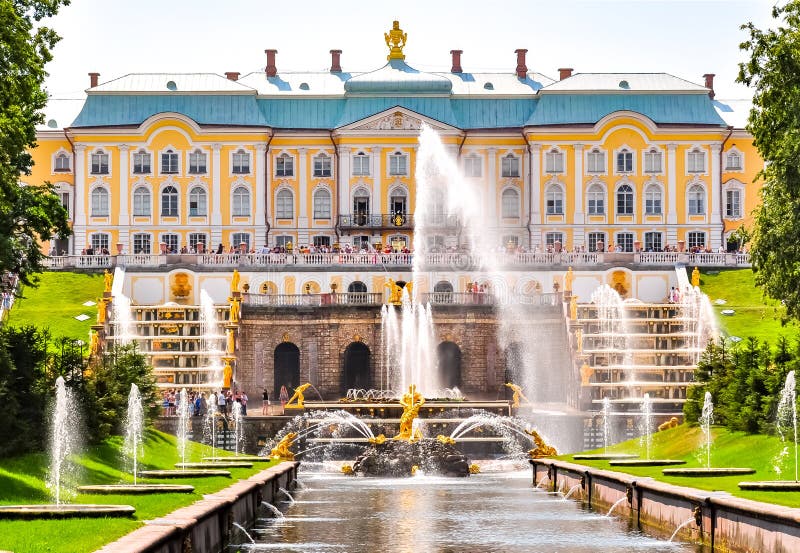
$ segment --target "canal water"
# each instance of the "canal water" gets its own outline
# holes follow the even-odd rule
[[[327,472],[301,472],[299,479],[303,487],[292,492],[294,503],[286,502],[278,505],[285,514],[283,519],[261,518],[250,534],[257,543],[240,545],[232,550],[281,552],[348,553],[580,553],[597,552],[700,553],[702,548],[649,537],[631,529],[622,521],[584,510],[577,502],[532,487],[530,470],[524,471],[474,475],[466,479],[419,476],[403,479],[357,478]]]

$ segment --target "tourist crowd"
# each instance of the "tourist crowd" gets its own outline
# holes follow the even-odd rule
[[[243,415],[247,415],[247,406],[249,399],[246,393],[238,390],[232,391],[227,391],[221,390],[215,394],[215,399],[217,411],[224,415],[233,412],[233,404],[237,403],[241,405],[241,411]],[[214,392],[207,393],[202,391],[188,391],[188,400],[189,416],[204,416],[208,413],[210,397]],[[176,416],[179,399],[179,390],[175,389],[168,389],[163,392],[162,397],[162,412],[164,416]]]

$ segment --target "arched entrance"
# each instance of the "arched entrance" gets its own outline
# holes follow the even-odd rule
[[[434,287],[433,303],[453,303],[453,287],[451,283],[443,280],[436,283]]]
[[[278,398],[281,386],[286,386],[291,397],[292,390],[300,385],[300,353],[299,349],[295,344],[288,342],[280,343],[275,349],[274,354],[274,383],[273,398]]]
[[[370,362],[370,351],[368,347],[361,342],[352,342],[346,349],[344,355],[344,364],[341,393],[343,397],[349,389],[367,389],[371,388]]]
[[[348,287],[348,303],[367,303],[367,288],[366,284],[360,281],[353,281]]]
[[[447,388],[461,387],[461,351],[458,345],[453,342],[446,341],[439,344],[437,348],[438,367],[442,385]]]

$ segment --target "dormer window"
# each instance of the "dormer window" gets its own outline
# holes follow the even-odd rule
[[[249,153],[242,149],[241,149],[233,153],[232,160],[232,174],[250,174],[250,157]]]
[[[727,154],[726,159],[726,170],[731,171],[742,171],[742,157],[740,153],[732,151]]]
[[[554,149],[545,153],[545,171],[548,173],[563,173],[564,169],[564,153],[556,149]]]
[[[147,152],[143,150],[139,150],[133,154],[133,174],[147,174],[151,173],[151,155]]]
[[[330,177],[332,172],[331,167],[331,157],[323,153],[322,153],[315,157],[314,156],[313,165],[313,177]]]
[[[177,174],[179,170],[179,154],[170,148],[161,154],[161,174]]]
[[[293,158],[286,153],[279,155],[276,159],[276,176],[281,177],[291,177],[294,175],[293,164]]]
[[[509,154],[503,157],[501,161],[501,177],[520,177],[520,159],[512,154]]]
[[[616,153],[616,173],[629,173],[633,172],[633,152],[627,149],[623,149]]]
[[[688,152],[687,159],[687,171],[690,173],[705,173],[706,160],[704,151],[698,148]]]
[[[55,157],[54,172],[70,172],[71,170],[70,157],[64,153],[60,153]]]
[[[91,155],[91,174],[98,175],[102,175],[109,174],[109,158],[108,154],[101,150],[98,150]]]
[[[606,170],[605,153],[596,148],[587,153],[587,173],[604,173]]]
[[[408,156],[400,152],[396,152],[389,156],[389,174],[393,176],[404,176],[408,174]]]
[[[189,154],[189,174],[207,174],[207,155],[199,149]]]

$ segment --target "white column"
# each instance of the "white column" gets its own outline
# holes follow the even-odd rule
[[[722,240],[722,232],[723,226],[721,204],[720,157],[721,143],[711,143],[711,217],[710,221],[711,227],[710,234],[710,246],[715,252],[720,247]]]
[[[531,210],[530,221],[532,236],[532,240],[531,247],[537,246],[541,243],[540,229],[537,225],[541,225],[542,221],[540,208],[541,196],[541,144],[531,144],[530,160],[531,174]]]
[[[382,214],[384,211],[382,205],[381,153],[381,148],[376,147],[371,150],[375,166],[375,177],[373,180],[373,190],[371,208],[371,214]]]
[[[492,234],[496,233],[498,225],[499,217],[497,206],[497,149],[493,147],[487,148],[487,175],[486,210],[487,217],[485,223],[487,231],[490,234],[489,241],[493,244],[497,242],[492,240]]]
[[[677,245],[678,236],[677,189],[676,156],[677,144],[668,144],[667,147],[667,210],[666,215],[667,225],[667,230],[666,243],[672,246]]]
[[[211,234],[209,248],[216,248],[222,241],[222,231],[221,194],[221,161],[220,163],[221,144],[216,143],[212,145],[212,189]]]
[[[86,245],[86,225],[87,221],[86,212],[87,188],[85,180],[86,176],[86,172],[85,145],[76,143],[74,147],[75,149],[75,166],[74,207],[73,228],[74,239],[73,242],[73,253],[78,254]]]
[[[265,204],[266,190],[265,191],[266,144],[262,144],[255,145],[256,157],[254,166],[255,174],[255,211],[254,220],[255,234],[253,247],[257,250],[266,244]]]
[[[337,212],[341,215],[349,215],[351,211],[349,204],[351,172],[351,157],[352,153],[350,147],[338,145],[339,165],[339,171],[337,177],[337,181],[338,187],[336,193],[338,200]],[[338,221],[334,221],[334,225],[338,225]]]
[[[573,224],[582,224],[585,222],[584,218],[583,205],[583,151],[584,147],[583,144],[574,144],[574,153],[575,157],[574,166],[575,177],[574,180],[574,200],[575,202],[573,220]]]
[[[307,148],[302,147],[297,149],[299,153],[298,174],[299,202],[297,224],[298,234],[297,241],[298,245],[308,244],[308,229],[309,225],[307,200],[308,198],[308,179]]]
[[[120,153],[119,156],[119,216],[117,224],[119,231],[118,242],[123,244],[126,250],[128,249],[130,220],[129,211],[129,200],[131,196],[129,186],[129,146],[125,144],[121,144],[118,148]],[[115,252],[114,244],[110,244],[111,250]]]

